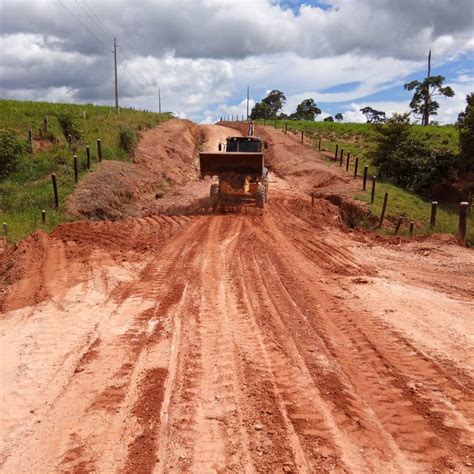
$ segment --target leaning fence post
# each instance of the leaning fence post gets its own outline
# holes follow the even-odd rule
[[[28,131],[28,136],[29,146],[30,152],[33,152],[33,140],[32,131],[30,128]]]
[[[86,146],[86,165],[88,170],[92,169],[91,168],[90,150],[90,147],[88,146]]]
[[[75,155],[74,154],[73,159],[74,175],[75,183],[78,183],[78,165],[77,156]]]
[[[402,222],[403,218],[401,217],[399,217],[398,221],[395,228],[394,235],[397,235],[400,229]]]
[[[387,205],[388,197],[388,192],[385,192],[384,198],[381,215],[378,228],[381,228],[383,224],[384,219]]]
[[[46,211],[44,208],[41,213],[42,224],[45,224],[46,222]]]
[[[57,209],[59,206],[59,202],[58,191],[57,187],[56,174],[52,173],[54,174],[51,175],[53,188],[54,200],[54,207]]]
[[[414,228],[415,224],[413,220],[412,222],[411,220],[409,230],[409,234],[410,238],[413,237],[414,232]]]
[[[97,145],[98,157],[98,161],[101,162],[102,160],[102,148],[101,139],[97,139]]]
[[[363,191],[367,190],[366,189],[367,181],[368,168],[368,165],[366,165],[364,166],[363,179]]]
[[[359,157],[356,157],[355,160],[354,177],[355,180],[357,178],[358,170]]]
[[[437,207],[438,203],[437,201],[433,201],[431,204],[430,226],[433,230],[436,224]]]
[[[372,178],[372,182],[371,197],[371,204],[375,203],[374,202],[375,196],[375,190],[376,178],[375,174]]]
[[[335,154],[334,157],[334,161],[337,161],[338,153],[338,144],[336,144]]]
[[[458,239],[460,245],[465,246],[466,233],[467,227],[467,220],[468,202],[460,202],[459,216]]]
[[[350,159],[350,152],[347,153],[346,164],[346,171],[350,170],[349,169]]]

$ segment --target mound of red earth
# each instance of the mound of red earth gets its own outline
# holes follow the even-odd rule
[[[177,184],[182,184],[197,177],[196,151],[201,138],[199,130],[192,122],[185,120],[171,120],[143,133],[136,151],[133,163],[129,163],[110,160],[102,162],[94,172],[89,174],[82,179],[69,200],[69,208],[72,215],[78,218],[102,220],[114,220],[140,215],[144,206]]]

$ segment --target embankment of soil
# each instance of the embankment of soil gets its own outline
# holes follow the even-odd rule
[[[69,200],[69,209],[74,218],[97,220],[114,220],[141,215],[144,204],[163,194],[174,185],[182,184],[197,177],[198,171],[196,157],[197,148],[202,138],[199,128],[188,120],[171,120],[145,132],[140,140],[132,163],[113,161],[102,162],[95,171],[83,178]]]

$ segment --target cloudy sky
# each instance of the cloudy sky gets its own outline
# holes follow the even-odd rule
[[[113,36],[117,36],[121,105],[158,110],[158,89],[161,89],[163,109],[200,122],[213,122],[223,115],[245,113],[246,86],[250,86],[251,104],[260,100],[270,89],[281,89],[287,96],[286,112],[292,112],[300,101],[311,96],[324,112],[319,118],[342,111],[346,121],[365,121],[358,109],[367,105],[388,112],[407,110],[410,96],[403,88],[403,84],[426,73],[426,56],[431,47],[433,74],[442,74],[457,93],[453,99],[442,99],[438,120],[442,123],[452,123],[464,106],[465,95],[474,89],[474,2],[470,0],[159,0],[152,1],[131,0],[0,0],[0,98],[113,104]]]

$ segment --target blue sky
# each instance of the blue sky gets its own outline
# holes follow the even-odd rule
[[[158,110],[158,88],[161,92],[163,109],[198,122],[211,123],[223,115],[246,114],[246,85],[251,87],[251,105],[262,99],[269,90],[280,89],[288,98],[284,111],[290,114],[302,100],[312,97],[323,111],[318,120],[341,111],[347,121],[364,121],[359,109],[367,105],[390,113],[407,111],[411,95],[402,89],[405,82],[425,77],[427,51],[432,50],[433,74],[442,74],[457,94],[453,99],[441,99],[438,120],[442,123],[452,123],[463,108],[465,95],[473,90],[474,78],[473,65],[474,53],[473,25],[474,5],[472,0],[304,0],[164,0],[154,1],[114,0],[115,8],[111,9],[108,2],[97,0],[17,0],[0,2],[0,97],[35,100],[113,104],[113,66],[111,50],[114,35],[118,40],[120,100],[123,105],[150,110]]]

